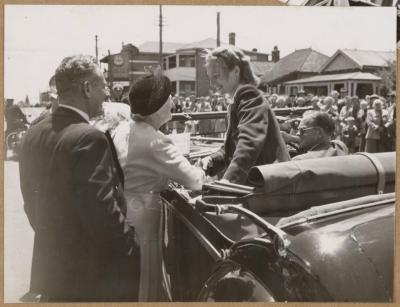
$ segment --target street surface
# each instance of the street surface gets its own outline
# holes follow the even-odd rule
[[[23,203],[20,187],[18,162],[9,160],[4,162],[4,303],[18,302],[21,297],[28,292],[29,288],[31,263],[32,259],[33,241],[34,233],[24,212]],[[36,118],[45,108],[22,108],[29,122]]]
[[[24,212],[22,196],[20,191],[19,178],[18,162],[14,161],[5,161],[4,164],[4,303],[18,302],[21,297],[29,290],[30,274],[31,263],[33,244],[33,231]]]

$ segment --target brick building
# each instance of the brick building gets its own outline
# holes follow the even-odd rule
[[[163,60],[163,66],[164,74],[169,77],[172,82],[174,93],[183,96],[193,94],[197,96],[205,96],[209,95],[211,89],[209,80],[206,74],[204,54],[206,49],[212,49],[217,47],[217,40],[212,38],[208,38],[201,41],[184,45],[177,49],[175,53],[165,56]],[[253,70],[259,77],[263,75],[265,71],[271,68],[274,63],[270,61],[269,54],[260,52],[256,49],[250,50],[243,50],[251,59],[251,63]],[[229,33],[229,44],[235,45],[236,38],[235,33]],[[274,59],[279,60],[279,51],[276,46],[273,52]],[[221,46],[229,45],[228,44],[221,42]]]
[[[204,54],[205,49],[212,49],[216,47],[217,43],[216,39],[208,38],[201,41],[187,44],[163,42],[163,73],[170,78],[173,88],[173,93],[185,96],[193,94],[197,96],[206,96],[210,94],[210,83],[206,74]],[[109,55],[101,59],[100,62],[106,65],[104,72],[107,81],[111,89],[120,84],[123,88],[122,96],[126,96],[128,90],[131,84],[148,73],[151,69],[159,66],[159,42],[147,42],[137,47],[131,44],[123,44],[122,49],[119,53]],[[254,71],[257,76],[261,77],[267,70],[271,70],[275,62],[279,61],[279,51],[276,45],[272,53],[272,61],[267,53],[258,52],[255,48],[251,50],[243,50],[251,59],[251,64]],[[234,45],[236,40],[235,33],[229,33],[229,44]],[[229,45],[227,44],[221,42],[221,45]]]
[[[147,42],[137,47],[131,44],[123,44],[120,52],[115,54],[110,54],[99,61],[106,65],[104,73],[109,86],[112,90],[116,85],[121,85],[124,89],[125,95],[131,84],[146,74],[153,68],[159,66],[159,46],[158,42]],[[167,55],[175,52],[177,48],[183,45],[179,43],[171,43],[165,42],[163,45],[163,54]]]

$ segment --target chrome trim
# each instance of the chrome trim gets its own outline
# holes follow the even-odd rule
[[[308,222],[314,221],[322,218],[331,216],[343,213],[354,211],[361,209],[388,204],[394,202],[395,202],[395,198],[391,198],[393,199],[390,199],[374,202],[368,204],[356,206],[335,210],[331,212],[323,213],[315,215],[309,217],[305,217],[299,218],[299,220],[280,226],[280,229],[282,229]]]
[[[175,214],[190,230],[205,248],[209,253],[213,259],[214,261],[222,259],[222,256],[220,252],[206,239],[204,235],[202,235],[190,221],[171,204],[167,201],[164,198],[164,202],[169,206],[169,208],[173,210]]]
[[[223,214],[225,212],[234,212],[239,213],[245,216],[250,219],[254,222],[266,232],[271,238],[273,242],[275,249],[279,256],[286,257],[287,253],[287,249],[291,243],[287,237],[287,235],[282,229],[278,228],[273,225],[269,223],[253,212],[240,206],[230,205],[217,205],[219,214]]]

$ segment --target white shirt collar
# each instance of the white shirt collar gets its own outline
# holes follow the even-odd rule
[[[74,111],[80,115],[82,117],[89,123],[89,118],[88,114],[77,108],[72,106],[63,104],[59,104],[59,107],[61,107],[69,109]]]

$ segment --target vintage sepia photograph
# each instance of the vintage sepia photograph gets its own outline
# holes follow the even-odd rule
[[[4,303],[118,302],[394,302],[396,125],[397,11],[395,4],[387,1],[347,0],[347,6],[364,2],[377,7],[324,7],[334,3],[314,1],[317,6],[133,5],[4,5]]]

